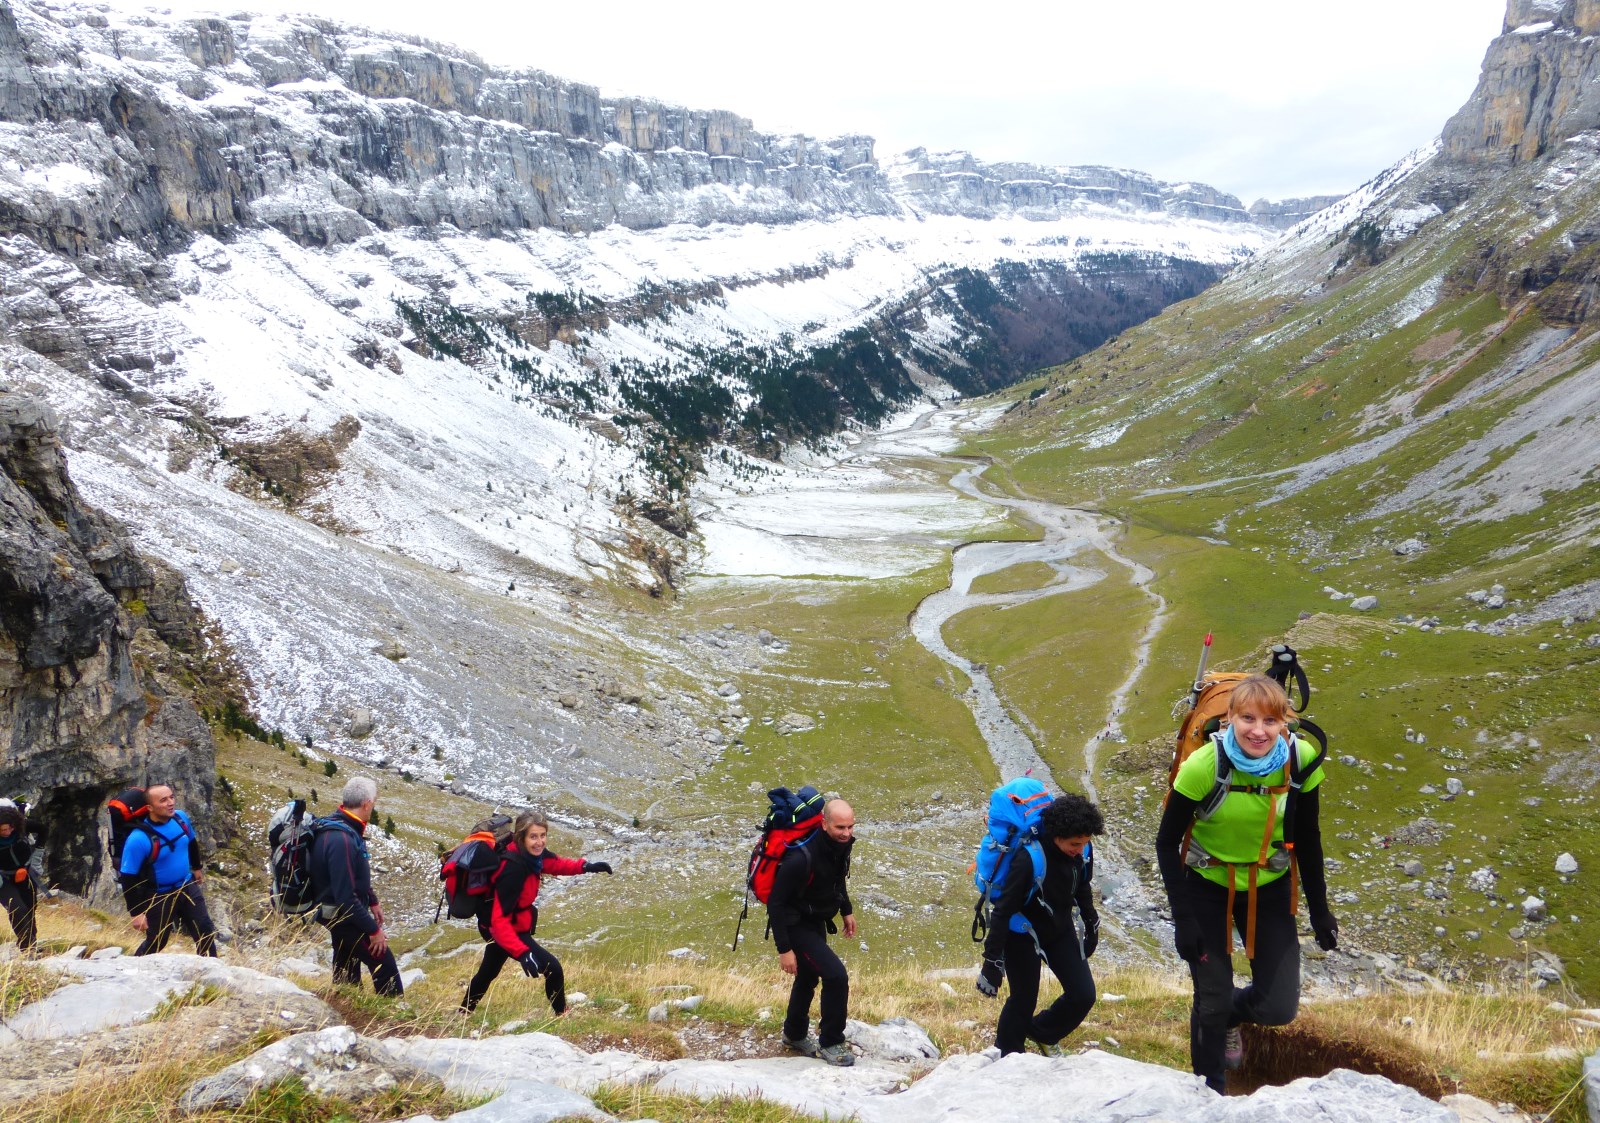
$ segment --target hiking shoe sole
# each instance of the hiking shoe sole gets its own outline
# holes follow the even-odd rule
[[[818,1057],[821,1051],[818,1041],[813,1037],[808,1036],[798,1040],[782,1036],[782,1045],[791,1051],[807,1057]]]
[[[818,1058],[830,1065],[840,1067],[850,1067],[856,1063],[856,1059],[847,1043],[842,1042],[836,1045],[820,1048],[817,1054]]]

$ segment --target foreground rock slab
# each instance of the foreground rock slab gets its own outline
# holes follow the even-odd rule
[[[314,1032],[300,1033],[271,1044],[249,1057],[193,1084],[178,1101],[180,1111],[191,1113],[209,1109],[242,1107],[254,1092],[296,1077],[315,1095],[360,1100],[403,1084],[438,1082],[434,1078],[392,1057],[377,1040],[361,1037],[349,1026],[332,1026]]]

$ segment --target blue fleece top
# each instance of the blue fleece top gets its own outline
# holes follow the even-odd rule
[[[147,823],[131,832],[124,846],[119,872],[124,875],[139,875],[152,851],[152,833],[161,839],[153,873],[156,892],[167,892],[180,888],[192,879],[189,841],[194,837],[192,825],[184,810],[176,810],[173,818],[159,825]]]

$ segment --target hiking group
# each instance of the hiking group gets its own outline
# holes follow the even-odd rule
[[[1172,916],[1175,948],[1191,976],[1191,1069],[1219,1093],[1243,1056],[1242,1025],[1285,1025],[1297,1015],[1300,986],[1300,946],[1295,913],[1303,890],[1314,940],[1325,950],[1338,946],[1338,923],[1329,909],[1319,819],[1327,736],[1304,716],[1310,691],[1292,649],[1279,645],[1266,674],[1206,674],[1203,654],[1174,754],[1154,854]],[[1078,793],[1051,796],[1041,781],[1025,775],[995,788],[971,870],[979,893],[970,935],[983,948],[976,988],[989,998],[1010,987],[996,1022],[995,1047],[1001,1056],[1025,1051],[1030,1040],[1050,1054],[1086,1019],[1097,998],[1089,962],[1099,945],[1100,919],[1093,897],[1094,839],[1107,830],[1100,808]],[[827,936],[858,937],[858,925],[847,889],[856,819],[850,804],[804,786],[776,789],[746,872],[745,920],[751,896],[764,904],[781,971],[793,977],[780,1040],[789,1050],[839,1066],[855,1064],[845,1035],[850,975]],[[305,801],[292,799],[269,823],[273,907],[283,914],[314,919],[329,930],[334,982],[358,985],[365,965],[379,994],[399,996],[404,989],[374,885],[366,835],[379,796],[376,781],[359,776],[346,783],[334,813],[308,821]],[[555,1015],[568,1009],[560,960],[535,939],[542,878],[613,872],[608,862],[561,857],[549,849],[547,816],[529,810],[487,818],[443,858],[440,875],[450,916],[475,921],[485,949],[459,1007],[472,1013],[509,960],[539,978]],[[127,789],[110,802],[110,851],[133,925],[144,936],[134,956],[160,951],[176,931],[193,940],[197,954],[215,956],[218,933],[206,907],[200,850],[193,825],[167,783]],[[20,948],[35,947],[42,853],[21,804],[0,798],[0,898]],[[1042,1010],[1037,1009],[1043,965],[1055,976],[1063,992]],[[1234,986],[1233,954],[1236,931],[1250,969],[1248,985]],[[810,1010],[821,987],[817,1035],[810,1034]]]

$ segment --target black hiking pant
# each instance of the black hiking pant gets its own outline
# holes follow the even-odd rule
[[[381,956],[376,956],[370,951],[367,934],[356,922],[344,920],[328,924],[332,943],[332,970],[334,983],[361,987],[361,965],[367,966],[372,975],[375,992],[380,995],[395,997],[404,994],[398,966],[392,950],[386,948]]]
[[[1068,932],[1042,945],[1049,968],[1063,987],[1063,994],[1035,1016],[1041,977],[1041,962],[1032,937],[1025,933],[1008,932],[1005,948],[1005,970],[1009,993],[998,1019],[996,1045],[1003,1055],[1026,1051],[1026,1041],[1030,1038],[1045,1045],[1057,1044],[1081,1024],[1097,1000],[1095,983],[1075,932]]]
[[[479,968],[470,981],[460,1009],[470,1012],[476,1008],[503,967],[513,957],[494,940],[488,939]],[[563,968],[558,959],[529,936],[524,938],[543,978],[545,992],[554,1012],[560,1016],[566,1009]],[[480,927],[487,939],[487,931]]]
[[[1184,888],[1201,933],[1204,951],[1199,960],[1188,963],[1195,990],[1191,1016],[1191,1069],[1219,1093],[1224,1087],[1225,1031],[1243,1023],[1277,1026],[1290,1023],[1297,1014],[1300,988],[1300,950],[1295,916],[1290,912],[1290,878],[1286,875],[1257,890],[1255,956],[1250,962],[1252,982],[1244,988],[1234,987],[1232,961],[1228,951],[1227,887],[1217,885],[1191,870],[1184,870]],[[1231,921],[1241,935],[1248,929],[1248,892],[1237,891]]]
[[[31,879],[19,883],[8,879],[0,883],[0,904],[4,907],[20,950],[26,950],[35,946],[37,938],[37,891]]]
[[[191,882],[174,890],[156,893],[145,913],[147,925],[144,939],[134,952],[133,956],[142,956],[162,951],[176,929],[194,941],[196,955],[216,957],[215,926],[209,914],[201,888],[197,883]]]
[[[782,1032],[786,1037],[797,1041],[807,1037],[810,1007],[819,982],[822,990],[819,1013],[818,1044],[823,1047],[839,1044],[845,1040],[849,982],[847,968],[827,943],[825,926],[800,923],[789,928],[791,947],[796,956],[797,971],[793,982]]]

